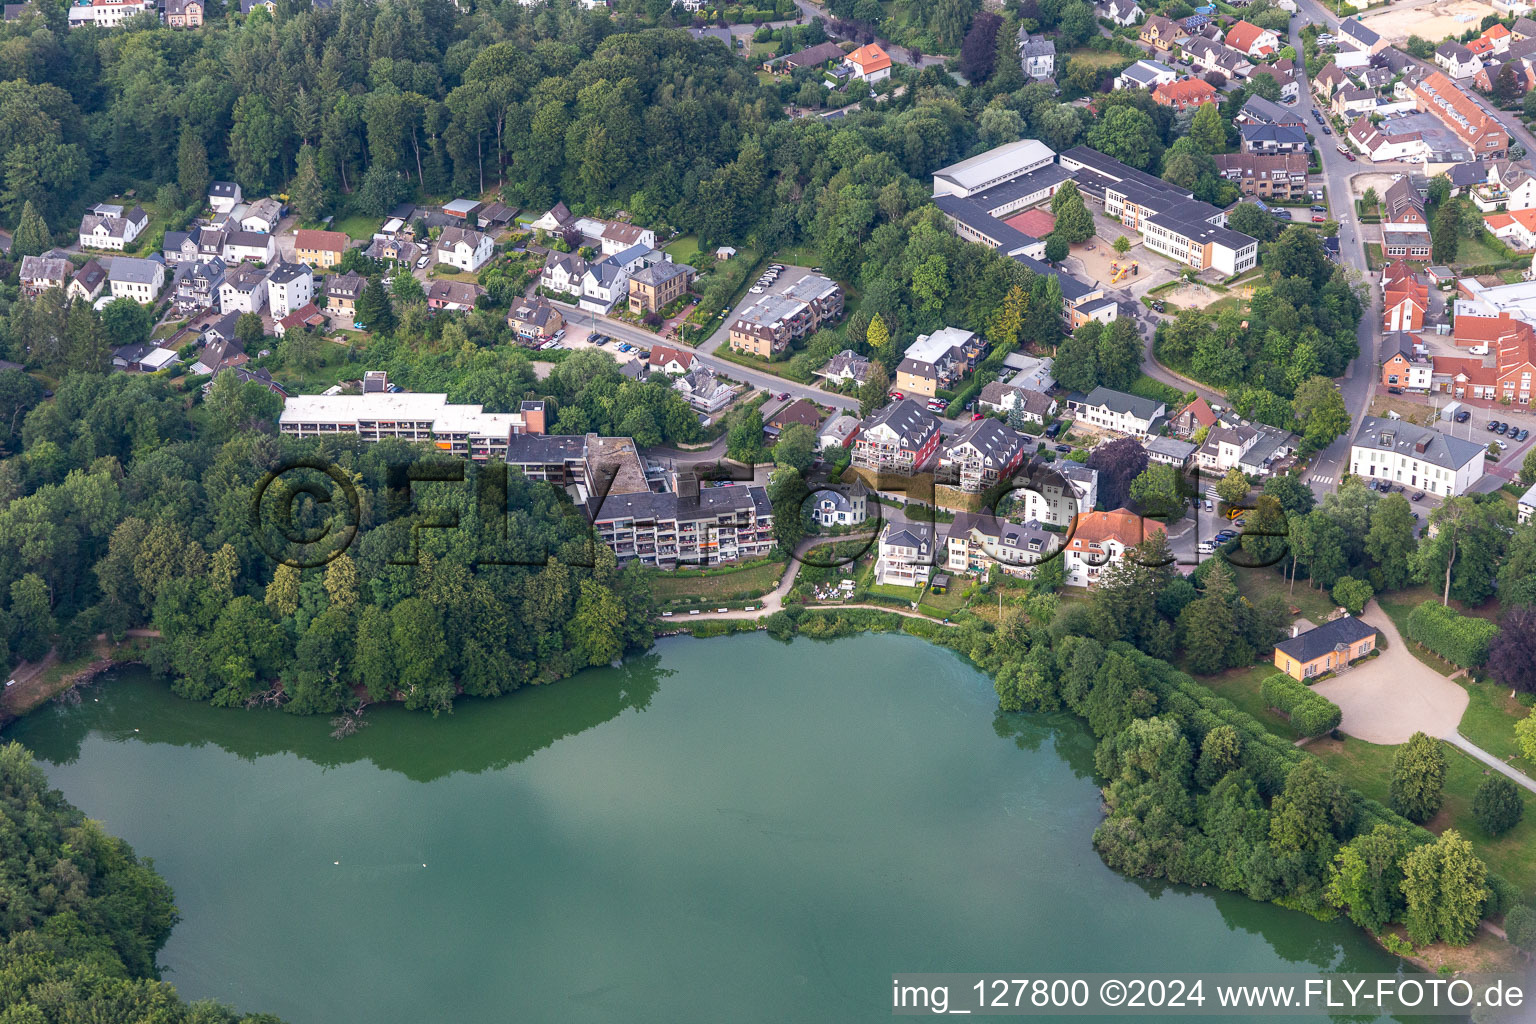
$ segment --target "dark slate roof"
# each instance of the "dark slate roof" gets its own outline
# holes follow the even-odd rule
[[[905,443],[914,449],[920,447],[939,427],[939,420],[916,402],[910,399],[904,399],[892,403],[877,411],[864,421],[862,429],[866,433],[875,427],[885,423]]]
[[[1084,406],[1093,407],[1103,406],[1113,412],[1122,414],[1129,413],[1142,420],[1150,421],[1159,414],[1159,409],[1165,408],[1164,403],[1100,386],[1093,389],[1083,400]]]
[[[1323,656],[1342,645],[1352,644],[1376,633],[1376,628],[1363,621],[1352,616],[1343,616],[1275,645],[1275,649],[1305,664]]]

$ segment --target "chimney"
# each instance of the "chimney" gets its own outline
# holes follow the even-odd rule
[[[529,434],[544,434],[546,430],[546,409],[544,401],[523,401],[520,410],[525,422],[525,432]]]

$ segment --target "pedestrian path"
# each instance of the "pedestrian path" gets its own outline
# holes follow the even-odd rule
[[[1453,745],[1532,792],[1536,792],[1536,781],[1502,761],[1495,756],[1471,743],[1458,733],[1454,732],[1440,737],[1445,741]]]

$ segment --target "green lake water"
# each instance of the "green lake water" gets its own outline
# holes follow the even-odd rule
[[[904,635],[781,644],[759,634],[711,640],[665,639],[645,657],[493,701],[466,701],[440,719],[384,707],[356,737],[333,741],[327,719],[216,709],[178,699],[144,672],[122,671],[87,692],[81,708],[44,708],[6,732],[31,748],[64,795],[152,860],[174,888],[182,918],[160,959],[183,994],[277,1014],[294,1024],[540,1021],[887,1021],[892,971],[1396,971],[1398,963],[1344,921],[1327,924],[1232,894],[1147,884],[1108,871],[1090,846],[1100,814],[1088,731],[1070,716],[998,715],[990,680],[951,652]]]

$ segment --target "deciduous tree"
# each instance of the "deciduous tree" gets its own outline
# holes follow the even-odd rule
[[[1389,800],[1393,809],[1410,820],[1421,824],[1427,821],[1437,813],[1443,801],[1443,790],[1447,767],[1445,756],[1439,741],[1417,731],[1394,755]]]

